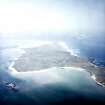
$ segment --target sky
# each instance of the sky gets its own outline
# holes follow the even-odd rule
[[[4,35],[9,33],[26,32],[67,32],[104,32],[105,30],[105,1],[103,0],[7,0],[0,0],[0,33],[4,34]]]

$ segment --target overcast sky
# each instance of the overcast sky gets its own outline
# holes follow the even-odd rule
[[[81,31],[90,32],[103,32],[105,29],[105,0],[16,0],[0,0],[0,33],[4,34],[7,33],[26,32],[83,32]]]

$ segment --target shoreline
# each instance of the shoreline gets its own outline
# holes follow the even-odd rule
[[[87,71],[85,72],[89,73],[91,79],[92,78],[96,83],[96,84],[100,86],[105,88],[105,85],[104,85],[96,80],[96,78],[95,74],[89,71],[88,71],[85,69],[81,67],[69,66],[65,67],[58,67],[59,68],[63,69],[68,68],[76,68],[76,71],[78,68],[78,71]],[[32,73],[36,72],[43,71],[53,68],[58,68],[56,67],[52,67],[50,68],[38,70],[30,71],[32,70],[28,71],[24,72],[25,71],[21,72],[18,72],[14,67],[13,69],[13,65],[15,64],[15,60],[14,62],[13,61],[9,67],[9,69],[12,75],[20,73],[30,73],[34,72]],[[92,64],[93,65],[96,67],[98,67],[96,65]]]
[[[41,71],[54,67],[58,67],[59,69],[59,67],[63,68],[67,67],[72,68],[79,68],[89,73],[91,78],[95,81],[96,81],[96,83],[104,87],[105,87],[105,85],[103,85],[103,84],[105,80],[104,78],[101,79],[104,79],[100,81],[97,77],[99,76],[96,74],[101,74],[101,77],[105,72],[105,68],[103,67],[98,66],[88,60],[88,58],[85,59],[84,57],[80,56],[76,56],[71,54],[71,52],[66,49],[68,49],[64,43],[59,42],[58,44],[67,50],[67,53],[63,53],[64,55],[64,56],[63,60],[61,59],[60,58],[61,56],[62,58],[62,53],[61,53],[59,58],[59,59],[56,59],[62,61],[65,60],[65,56],[66,58],[71,57],[68,62],[63,63],[59,65],[59,62],[55,63],[55,59],[56,61],[55,57],[51,63],[51,65],[47,66],[49,68],[46,68],[46,64],[45,67],[43,66],[45,68],[40,68],[40,65],[39,66],[38,64],[39,68],[38,70],[37,67],[37,65],[32,66],[31,64],[32,67],[34,67],[30,69],[34,69],[32,70],[29,69],[31,68],[26,68],[27,67],[29,67],[30,66],[31,60],[30,61],[30,62],[27,63],[26,60],[31,58],[35,56],[32,56],[32,54],[34,55],[35,53],[34,53],[36,50],[34,52],[34,48],[33,50],[33,52],[29,50],[28,54],[29,55],[24,55],[26,56],[22,58],[24,62],[25,65],[27,65],[29,66],[25,66],[25,68],[24,70],[21,70],[22,68],[20,70],[20,71],[14,66],[15,64],[17,65],[18,68],[19,66],[20,65],[21,65],[21,62],[19,61],[20,63],[19,65],[16,64],[16,60],[17,62],[19,59],[19,57],[18,57],[12,62],[11,63],[9,67],[7,68],[13,73],[22,73],[20,72],[24,73],[26,72],[29,73],[27,72]],[[41,63],[42,58],[35,57],[39,59],[38,63],[40,64],[43,63],[42,61]],[[38,57],[40,54],[43,58],[44,61],[45,59],[45,57],[43,57],[44,53],[42,51],[42,56],[41,54],[37,53],[35,54],[39,54]],[[21,56],[25,53],[26,54],[26,53],[25,49],[23,54],[22,52]],[[35,63],[36,65],[36,61],[32,59],[33,61],[31,62],[35,62],[34,65]],[[56,48],[52,49],[56,52]],[[48,46],[47,46],[48,49],[50,47]],[[43,47],[42,45],[42,49],[43,51]],[[51,61],[51,57],[50,60],[47,61]],[[53,44],[51,43],[50,43],[51,45]],[[30,49],[30,48],[31,47],[27,48]],[[70,54],[70,55],[68,54],[69,52]],[[96,80],[98,79],[99,81]],[[46,46],[44,47],[46,48]],[[37,47],[33,47],[35,48]],[[34,68],[35,66],[36,68]],[[56,53],[55,54],[56,56]]]

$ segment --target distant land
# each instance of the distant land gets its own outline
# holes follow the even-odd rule
[[[41,70],[53,67],[78,67],[82,68],[88,72],[89,72],[91,76],[96,82],[98,84],[102,86],[105,86],[105,69],[104,67],[100,67],[95,65],[91,63],[88,59],[73,55],[68,51],[67,51],[58,44],[59,45],[55,44],[57,45],[53,45],[49,44],[51,45],[43,45],[39,47],[31,48],[24,48],[25,52],[25,53],[16,60],[15,59],[15,64],[14,62],[13,68],[17,70],[19,72],[25,72],[30,71]]]

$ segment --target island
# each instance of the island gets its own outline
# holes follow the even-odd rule
[[[90,62],[88,58],[81,57],[77,56],[71,54],[70,51],[68,51],[63,48],[59,45],[55,44],[57,45],[48,44],[50,45],[43,45],[39,47],[31,48],[24,48],[25,53],[22,55],[17,59],[15,61],[14,65],[12,67],[19,72],[25,72],[29,71],[42,70],[53,67],[78,67],[82,68],[88,72],[89,72],[91,77],[96,81],[96,83],[102,86],[105,86],[105,68],[103,67],[96,66],[96,65]]]

